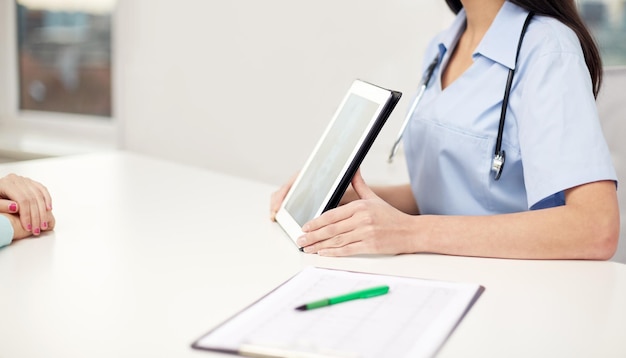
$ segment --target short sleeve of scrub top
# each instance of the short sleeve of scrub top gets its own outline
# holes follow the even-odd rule
[[[2,215],[0,215],[0,248],[4,246],[9,245],[12,241],[14,233],[14,231],[11,223],[8,218]]]
[[[465,25],[465,12],[461,11],[450,28],[435,38],[426,53],[425,64],[439,55],[440,63],[419,106],[412,115],[403,140],[412,190],[422,214],[483,215],[516,212],[564,205],[564,191],[575,186],[602,180],[617,181],[609,150],[601,129],[589,74],[577,36],[571,29],[554,19],[535,15],[525,36],[517,65],[515,59],[520,32],[528,13],[523,8],[506,1],[473,55],[474,62],[470,68],[442,91],[441,68],[445,66]],[[506,160],[500,181],[495,180],[491,169],[507,75],[511,68],[516,68],[504,129],[502,148],[506,153]]]

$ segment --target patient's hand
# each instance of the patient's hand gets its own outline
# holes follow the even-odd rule
[[[13,224],[15,218],[19,219],[20,227],[16,232],[16,238],[19,231],[23,237],[23,232],[28,232],[29,234],[38,235],[54,226],[54,218],[51,213],[52,207],[51,197],[46,187],[40,183],[28,178],[13,174],[10,174],[0,178],[0,214],[7,214]],[[17,225],[13,225],[14,229]]]
[[[14,230],[13,240],[17,240],[22,239],[29,237],[33,235],[33,233],[24,229],[18,216],[14,214],[10,214],[0,213],[2,215],[8,218],[11,223]],[[55,219],[53,214],[49,211],[47,219],[47,228],[41,230],[41,232],[50,231],[54,229],[55,225]]]

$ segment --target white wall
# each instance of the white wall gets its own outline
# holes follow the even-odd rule
[[[118,2],[115,39],[115,115],[122,126],[122,146],[127,149],[273,183],[280,184],[303,164],[352,81],[357,78],[403,92],[404,96],[366,159],[363,171],[369,182],[405,180],[403,157],[389,167],[385,159],[399,129],[410,98],[421,76],[422,54],[430,38],[448,23],[451,16],[443,0],[321,0],[310,2],[287,0],[202,1],[198,0],[135,0]]]

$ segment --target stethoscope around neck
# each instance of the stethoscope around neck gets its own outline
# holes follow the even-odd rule
[[[504,166],[506,158],[506,154],[502,147],[502,143],[505,120],[507,111],[510,93],[515,72],[515,67],[509,70],[505,89],[499,123],[494,155],[491,165],[491,170],[494,174],[494,178],[496,181],[500,179]],[[429,65],[422,79],[417,95],[414,100],[402,125],[396,140],[393,145],[388,161],[391,163],[398,149],[405,131],[410,119],[416,110],[440,61],[440,57],[438,54]],[[523,39],[531,19],[535,13],[530,12],[527,17],[523,26],[517,48],[515,63],[516,68],[518,59]]]

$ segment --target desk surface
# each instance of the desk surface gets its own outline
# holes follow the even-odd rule
[[[192,350],[190,343],[308,265],[443,280],[480,283],[487,289],[440,351],[439,357],[528,357],[532,356],[567,357],[626,357],[626,265],[610,262],[501,260],[430,255],[414,255],[344,258],[326,258],[299,252],[279,227],[268,219],[269,196],[275,187],[205,170],[123,152],[110,152],[97,154],[0,164],[0,176],[12,172],[36,179],[46,185],[52,193],[57,229],[37,239],[21,240],[0,250],[0,357],[202,357],[226,355]]]

